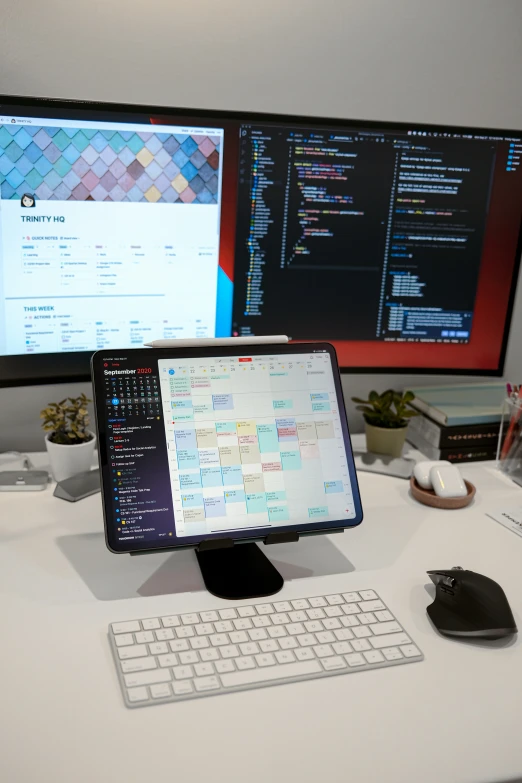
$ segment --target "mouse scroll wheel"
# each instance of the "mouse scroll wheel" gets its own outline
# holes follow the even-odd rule
[[[454,587],[456,581],[453,577],[447,576],[446,576],[441,579],[441,584],[442,584],[449,587]]]

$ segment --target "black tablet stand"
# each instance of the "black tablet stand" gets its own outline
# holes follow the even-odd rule
[[[256,543],[236,543],[231,539],[206,540],[200,543],[196,550],[196,554],[206,588],[209,592],[218,597],[231,600],[249,599],[272,595],[280,591],[284,583],[284,579]],[[272,533],[264,539],[264,544],[272,544],[298,541],[299,537],[297,533]]]

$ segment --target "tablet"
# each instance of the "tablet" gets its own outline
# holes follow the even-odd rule
[[[102,350],[94,354],[91,360],[107,546],[115,554],[192,546],[221,537],[237,541],[274,539],[274,533],[296,532],[300,535],[338,530],[360,524],[363,517],[335,349],[330,344],[298,344],[168,349]]]

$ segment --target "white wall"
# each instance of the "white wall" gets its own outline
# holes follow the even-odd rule
[[[0,89],[2,93],[157,104],[186,107],[255,110],[358,118],[522,128],[522,45],[522,3],[517,0],[292,0],[183,0],[91,0],[84,2],[65,0],[2,0],[0,6]],[[87,387],[79,385],[0,390],[0,448],[39,448],[38,411],[47,402]],[[369,388],[434,382],[441,379],[388,376],[353,376],[344,378],[346,396],[364,394]],[[522,348],[519,340],[511,340],[505,376],[522,382]],[[522,336],[522,294],[519,290],[512,334]]]

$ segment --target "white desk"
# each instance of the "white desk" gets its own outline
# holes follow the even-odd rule
[[[422,663],[136,710],[125,709],[106,637],[108,622],[217,607],[225,604],[204,591],[193,551],[133,558],[113,555],[105,549],[99,494],[73,505],[52,497],[52,487],[41,493],[3,493],[0,497],[0,664],[0,779],[10,783],[137,783],[178,780],[190,783],[336,783],[376,781],[391,783],[473,783],[522,779],[522,642],[467,643],[447,640],[433,631],[425,610],[432,598],[427,569],[461,565],[494,578],[505,588],[518,624],[522,628],[522,540],[484,515],[486,510],[522,503],[522,490],[484,464],[463,466],[463,474],[477,485],[477,498],[470,508],[455,512],[431,510],[410,499],[406,481],[362,473],[359,477],[366,519],[359,528],[337,535],[266,549],[287,579],[279,599],[368,588],[378,589],[426,655]]]

